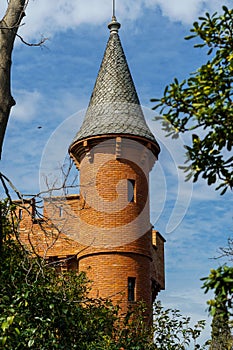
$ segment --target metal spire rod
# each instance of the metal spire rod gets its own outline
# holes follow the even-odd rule
[[[113,0],[113,17],[115,17],[115,0]]]

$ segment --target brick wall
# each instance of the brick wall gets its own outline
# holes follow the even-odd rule
[[[65,197],[53,197],[45,199],[43,219],[37,219],[33,207],[34,203],[28,202],[28,209],[24,210],[20,224],[20,236],[22,241],[29,246],[32,245],[35,252],[51,261],[63,260],[62,268],[75,269],[79,271],[85,271],[92,282],[91,296],[111,298],[114,302],[120,302],[124,312],[132,302],[128,300],[128,278],[135,278],[135,301],[144,300],[147,304],[149,312],[152,312],[152,301],[160,289],[164,289],[164,240],[160,234],[155,231],[152,232],[149,214],[149,194],[148,181],[150,166],[145,166],[143,169],[131,160],[114,157],[115,147],[110,147],[104,150],[98,149],[90,155],[83,158],[80,165],[80,195],[72,195]],[[129,188],[134,198],[129,198]]]

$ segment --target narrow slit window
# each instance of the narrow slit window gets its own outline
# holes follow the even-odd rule
[[[22,209],[19,209],[19,220],[22,220]]]
[[[136,278],[134,277],[128,277],[128,301],[133,302],[131,301],[135,301],[135,292],[136,282]]]
[[[63,215],[63,207],[61,205],[59,208],[59,217],[62,217]]]
[[[128,202],[136,202],[136,183],[134,179],[128,179],[127,182],[128,199]]]

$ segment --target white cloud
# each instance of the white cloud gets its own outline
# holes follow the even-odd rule
[[[201,9],[204,2],[205,1],[199,0],[168,0],[164,1],[160,0],[155,0],[157,1],[148,1],[151,7],[154,4],[159,5],[163,15],[168,17],[170,20],[175,21],[180,21],[186,24],[192,23],[196,17],[197,17],[200,12]]]
[[[220,11],[223,4],[222,0],[188,0],[190,1],[184,0],[146,0],[145,3],[150,7],[157,5],[159,6],[164,16],[166,16],[172,21],[179,21],[186,24],[191,24],[195,20],[202,14],[206,12],[206,11],[211,13],[216,11]],[[225,5],[230,5],[230,1],[225,1]]]
[[[26,11],[27,16],[24,18],[25,25],[20,28],[21,32],[27,40],[37,38],[42,34],[46,36],[50,36],[59,31],[64,31],[68,29],[73,29],[82,24],[88,24],[93,25],[105,23],[110,20],[112,12],[112,3],[108,0],[87,0],[84,2],[80,0],[50,0],[49,2],[46,0],[31,0]],[[155,10],[159,6],[163,15],[167,17],[171,21],[179,21],[185,24],[191,25],[194,20],[201,14],[206,11],[212,12],[221,10],[222,0],[160,0],[141,0],[136,2],[133,0],[126,0],[123,2],[117,2],[117,16],[121,21],[128,20],[134,20],[138,18],[143,14],[145,9]],[[230,1],[225,0],[225,4],[230,6]]]
[[[195,20],[202,14],[206,12],[206,11],[211,13],[217,11],[221,10],[223,4],[222,0],[187,0],[145,0],[145,5],[151,8],[155,6],[159,6],[161,10],[163,15],[168,17],[172,21],[179,21],[186,24],[191,24]],[[224,3],[230,7],[231,5],[230,1],[226,0]]]
[[[14,106],[12,110],[11,117],[15,120],[19,120],[23,122],[28,122],[32,120],[35,116],[39,108],[39,104],[41,97],[40,93],[38,91],[34,91],[18,90],[19,91],[15,91],[15,98],[17,102],[15,106]]]
[[[26,11],[26,15],[24,22],[27,24],[21,28],[21,33],[28,38],[38,37],[38,35],[42,34],[46,36],[50,36],[59,31],[64,31],[70,28],[75,28],[83,23],[94,24],[101,23],[110,17],[111,9],[111,3],[107,0],[103,0],[99,2],[93,0],[89,0],[84,3],[80,1],[70,0],[50,0],[49,2],[46,0],[37,0],[35,1],[30,1]]]

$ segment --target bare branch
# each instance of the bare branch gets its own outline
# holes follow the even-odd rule
[[[17,33],[16,35],[21,41],[23,43],[28,46],[32,47],[36,47],[41,46],[45,43],[45,41],[49,40],[49,38],[46,38],[42,36],[41,40],[37,43],[32,43],[25,41],[23,37]]]
[[[219,254],[215,259],[227,258],[229,261],[233,261],[233,238],[228,238],[227,246],[225,247],[220,247],[218,252]]]
[[[7,181],[10,186],[17,195],[19,199],[23,199],[23,196],[21,194],[9,179],[5,175],[0,172],[0,179],[4,188],[5,192],[7,196],[7,199],[8,197],[11,203],[12,201],[11,197],[9,191],[9,190],[6,184],[5,180]]]

